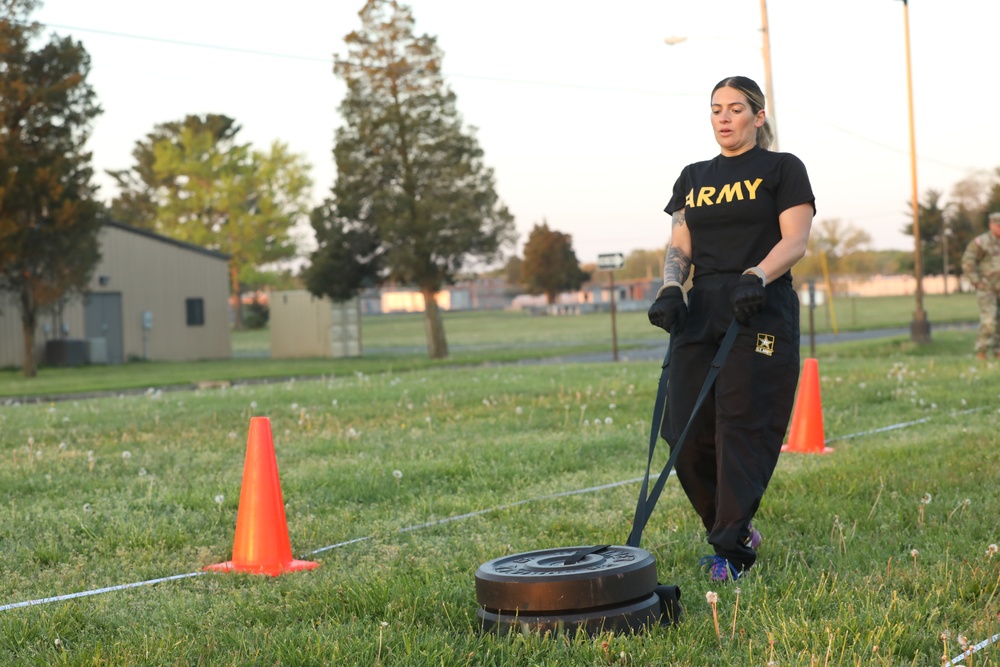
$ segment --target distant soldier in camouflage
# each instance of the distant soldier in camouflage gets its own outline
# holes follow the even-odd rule
[[[1000,277],[1000,212],[994,212],[989,215],[989,227],[988,231],[974,238],[967,247],[962,258],[962,271],[977,291],[980,319],[979,333],[976,341],[975,350],[977,359],[984,360],[991,356],[1000,358]]]

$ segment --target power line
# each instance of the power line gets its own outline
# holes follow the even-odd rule
[[[264,51],[181,40],[141,35],[73,26],[48,23],[42,24],[52,28],[90,33],[122,38],[162,43],[174,45],[209,49],[269,57],[273,57],[316,62],[323,62],[332,64],[332,58],[321,58],[309,56]]]
[[[274,52],[166,38],[51,23],[40,23],[50,28],[96,34],[114,37],[189,47],[206,49],[266,57],[270,57],[312,62],[321,62],[333,65],[333,57],[323,58],[312,56]],[[620,88],[606,86],[540,81],[457,73],[444,73],[445,77],[485,81],[499,83],[585,90],[652,95],[665,95],[673,97],[701,97],[704,93],[686,93]],[[867,143],[901,154],[909,154],[903,149],[891,146],[818,118],[812,118],[817,122]],[[918,161],[931,163],[965,172],[967,168],[925,156],[918,155]],[[811,116],[797,112],[807,118]]]
[[[333,57],[327,58],[265,51],[182,40],[127,33],[51,23],[44,23],[50,28],[96,34],[114,37],[189,47],[208,49],[267,57],[272,57],[333,64]],[[605,86],[519,79],[480,75],[456,73],[444,73],[445,77],[479,80],[503,83],[613,92],[660,95],[683,97],[703,96],[703,93],[677,93],[661,91],[622,88]]]

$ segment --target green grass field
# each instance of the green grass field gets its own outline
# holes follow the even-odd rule
[[[998,492],[1000,365],[972,361],[972,331],[941,331],[928,346],[915,347],[904,337],[818,346],[824,426],[835,452],[825,456],[784,454],[755,523],[765,536],[757,567],[736,586],[713,586],[696,563],[707,550],[699,520],[671,479],[644,535],[643,546],[656,556],[660,581],[679,584],[688,613],[678,629],[655,628],[634,636],[483,636],[477,631],[474,573],[479,564],[505,554],[579,544],[625,543],[644,465],[659,363],[497,365],[489,356],[503,351],[487,340],[465,363],[431,364],[415,353],[333,362],[312,378],[198,391],[148,391],[137,395],[0,405],[0,662],[18,665],[928,665],[1000,632],[1000,556],[988,552],[1000,540]],[[250,417],[270,417],[294,554],[320,563],[319,569],[274,578],[241,574],[208,574],[30,606],[11,605],[200,571],[231,556]],[[524,352],[603,344],[598,316],[560,320],[564,331],[549,338],[503,319],[490,335],[524,336]],[[159,364],[134,364],[153,388],[172,371]],[[999,656],[993,644],[962,664],[991,664]],[[219,373],[271,360],[245,360],[211,369]],[[705,594],[718,592],[718,632]],[[468,329],[482,331],[489,318],[468,317]],[[389,327],[383,347],[395,346],[398,327]],[[447,322],[454,341],[463,325]]]

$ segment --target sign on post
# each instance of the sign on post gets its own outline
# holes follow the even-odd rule
[[[598,268],[604,270],[612,270],[621,268],[624,266],[625,260],[623,253],[598,254]]]
[[[624,267],[625,259],[623,253],[607,253],[598,255],[598,268],[604,270],[609,270],[609,275],[610,309],[611,315],[613,350],[613,357],[614,361],[618,361],[617,335],[616,328],[616,315],[615,296],[614,277],[613,270]]]

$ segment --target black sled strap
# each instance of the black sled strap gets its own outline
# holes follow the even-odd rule
[[[606,550],[611,545],[598,545],[596,546],[584,547],[571,554],[564,559],[564,565],[571,565],[576,564],[588,556]]]
[[[735,319],[730,325],[719,348],[684,429],[676,442],[666,463],[651,491],[649,489],[651,466],[664,414],[669,375],[668,367],[674,340],[672,335],[662,367],[652,419],[647,466],[636,508],[632,529],[626,544],[631,547],[639,547],[643,531],[674,465],[697,413],[712,387],[720,370],[736,339],[740,326]]]

